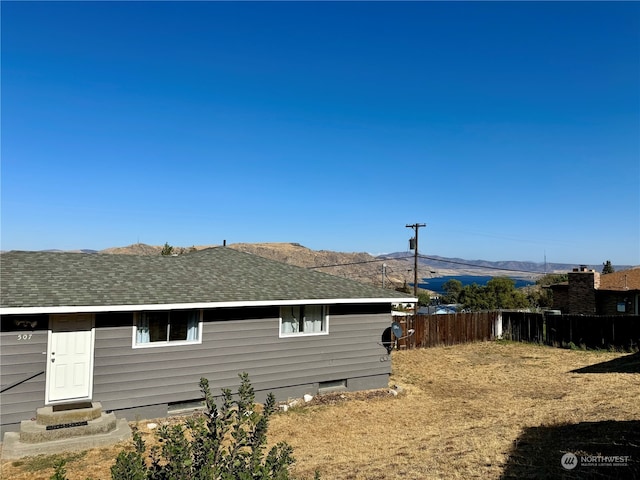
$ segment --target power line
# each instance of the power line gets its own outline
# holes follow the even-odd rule
[[[386,279],[396,287],[401,287],[402,285],[394,280],[385,272],[385,275]]]
[[[541,274],[541,272],[522,269],[514,269],[498,267],[495,267],[451,260],[447,260],[440,258],[419,254],[418,257],[424,259],[439,262],[460,265],[474,268],[501,271],[507,271],[521,273]],[[332,264],[306,267],[308,269],[314,269],[336,267],[354,265],[383,262],[393,260],[404,260],[414,258],[414,255],[404,255],[406,256],[394,257],[385,257],[381,259],[369,260],[363,261]]]
[[[323,268],[332,267],[343,266],[363,264],[381,262],[387,261],[390,259],[384,258],[386,259],[365,260],[367,261],[350,262],[346,263],[334,264],[315,266],[306,267],[306,268],[311,269]],[[401,257],[404,258],[410,258],[408,257]]]

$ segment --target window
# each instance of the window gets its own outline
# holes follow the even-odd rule
[[[326,307],[319,305],[307,305],[303,306],[285,306],[281,307],[280,318],[280,336],[301,335],[315,335],[328,333],[328,320],[326,317]]]
[[[135,345],[158,345],[177,342],[186,343],[186,342],[193,343],[199,342],[201,338],[200,317],[200,310],[177,310],[175,311],[166,311],[142,312],[138,314],[137,323],[135,330]]]

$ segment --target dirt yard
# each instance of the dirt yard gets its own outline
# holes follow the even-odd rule
[[[296,463],[292,473],[298,478],[311,479],[317,469],[324,479],[445,479],[552,478],[640,478],[640,354],[564,350],[526,344],[491,342],[419,350],[394,352],[392,383],[401,387],[401,394],[394,396],[385,391],[318,397],[309,404],[276,415],[271,421],[270,442],[286,441],[293,446]],[[109,469],[123,445],[66,455],[68,480],[110,479]],[[54,458],[41,456],[3,463],[0,479],[48,480],[53,472]],[[561,467],[561,458],[566,452],[595,460],[598,455],[629,457],[626,466],[617,459],[615,465],[579,465],[570,471]],[[151,439],[144,421],[137,425]]]

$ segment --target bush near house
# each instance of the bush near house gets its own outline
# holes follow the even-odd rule
[[[139,432],[134,429],[133,438],[133,449],[120,452],[111,470],[111,480],[155,480],[163,479],[186,480],[290,480],[289,467],[294,463],[293,450],[286,442],[277,443],[265,455],[269,418],[276,410],[275,397],[270,393],[261,411],[254,401],[255,397],[247,372],[240,375],[241,382],[235,400],[230,389],[222,389],[222,403],[219,409],[210,390],[208,380],[203,378],[199,381],[206,407],[205,414],[189,418],[182,424],[161,426],[156,434],[160,445],[148,448]],[[66,480],[65,463],[60,461],[51,480]]]

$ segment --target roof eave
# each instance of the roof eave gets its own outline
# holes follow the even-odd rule
[[[79,305],[57,306],[17,307],[0,307],[0,315],[24,315],[47,314],[90,313],[147,311],[174,310],[221,308],[254,307],[297,305],[339,304],[392,303],[417,303],[418,299],[413,297],[389,297],[387,298],[347,298],[276,300],[246,301],[206,302],[163,304],[110,305]]]

